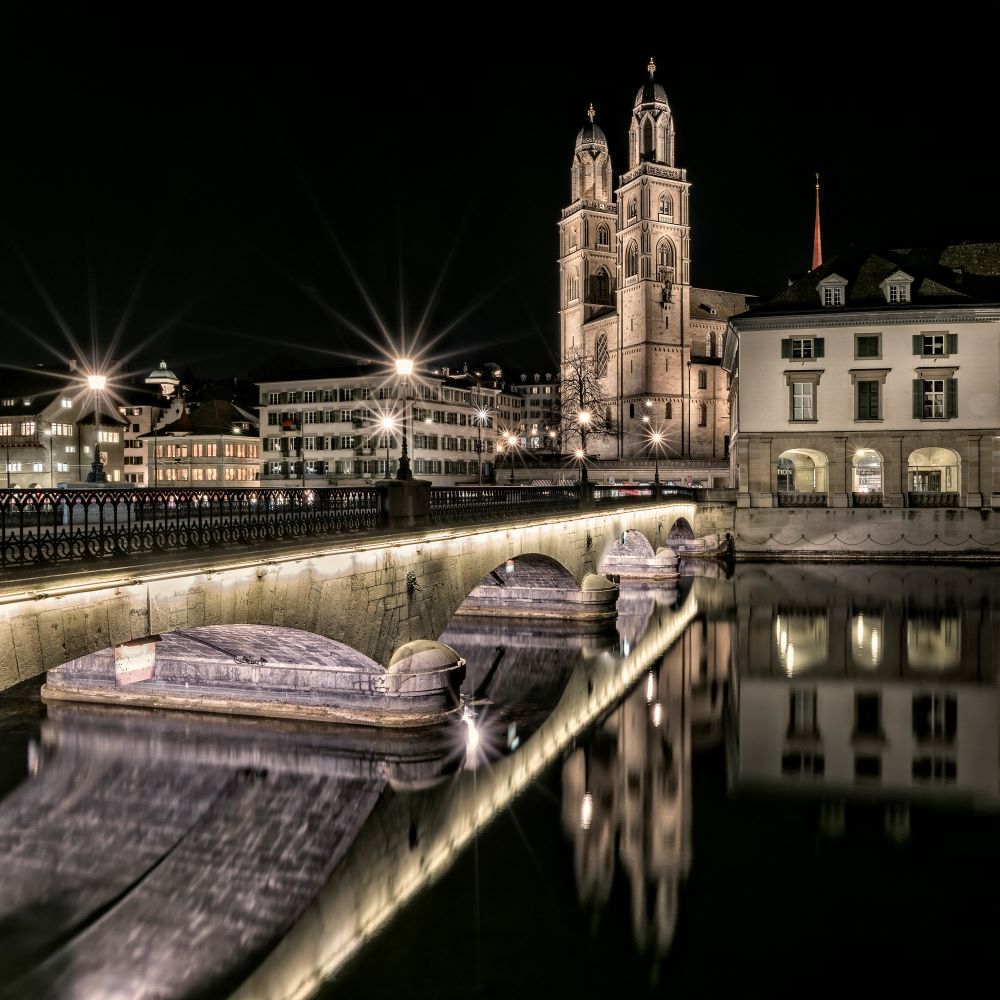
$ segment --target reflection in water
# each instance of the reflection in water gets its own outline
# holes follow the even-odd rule
[[[0,873],[0,921],[6,996],[184,996],[220,994],[242,981],[237,997],[396,995],[412,972],[396,960],[408,944],[394,920],[421,896],[419,964],[442,981],[453,973],[455,931],[464,951],[495,945],[494,963],[507,961],[506,934],[537,938],[537,966],[557,965],[569,993],[586,994],[591,971],[612,979],[633,965],[653,966],[668,986],[717,950],[716,928],[745,876],[761,868],[794,887],[825,864],[818,854],[783,873],[781,852],[725,867],[717,850],[746,851],[737,804],[751,801],[775,821],[755,849],[781,829],[789,802],[843,848],[872,811],[890,841],[915,838],[932,809],[944,805],[1000,812],[1000,722],[995,633],[1000,587],[991,573],[945,567],[743,565],[730,577],[681,579],[676,588],[622,587],[617,623],[584,631],[569,623],[457,618],[440,638],[467,658],[463,717],[444,729],[407,733],[52,706],[23,781],[0,801],[0,827],[9,859]],[[493,900],[477,896],[475,913],[456,912],[442,878],[522,792],[551,779],[555,803],[525,838],[529,849],[563,860],[532,873],[521,928],[489,918]],[[563,950],[600,935],[577,970],[544,951],[552,926],[567,924]],[[760,933],[779,941],[790,928],[773,926],[764,907]],[[512,866],[511,857],[477,853],[476,865]],[[350,978],[350,960],[368,955],[363,984]],[[719,803],[705,811],[705,785],[715,781]],[[607,929],[628,927],[624,941]],[[565,867],[565,886],[551,875]]]

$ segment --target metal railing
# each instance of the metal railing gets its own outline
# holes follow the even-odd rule
[[[435,523],[457,523],[490,519],[515,510],[519,513],[539,512],[543,513],[577,509],[580,502],[579,485],[547,486],[504,486],[432,487],[430,491],[430,520]]]
[[[907,503],[909,507],[917,508],[938,507],[960,507],[960,501],[959,492],[939,492],[925,491],[923,492],[909,492],[907,496]]]
[[[161,551],[196,550],[221,546],[253,544],[354,531],[370,531],[390,526],[398,515],[400,526],[412,525],[408,511],[391,511],[392,491],[382,485],[350,487],[321,487],[180,489],[166,488],[115,489],[0,490],[0,565],[3,569],[86,560],[108,559]],[[558,485],[430,487],[426,501],[431,524],[500,523],[513,516],[581,510],[582,499],[597,507],[623,503],[647,503],[672,499],[696,500],[699,492],[691,488],[650,484],[619,486],[574,483]]]
[[[377,488],[268,489],[162,489],[0,490],[0,563],[4,568],[87,559],[97,559],[151,552],[236,544],[252,544],[272,540],[378,528],[385,524],[383,497]]]
[[[827,507],[827,492],[786,492],[778,491],[777,498],[779,507]]]

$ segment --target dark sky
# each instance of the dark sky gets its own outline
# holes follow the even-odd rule
[[[232,21],[207,20],[210,5],[154,21],[38,25],[3,24],[3,98],[0,107],[0,323],[4,364],[32,363],[72,351],[44,299],[50,299],[86,358],[92,354],[92,319],[100,355],[131,356],[130,367],[147,370],[162,358],[200,374],[245,374],[275,353],[292,352],[316,366],[390,349],[373,312],[396,340],[405,328],[434,362],[499,361],[509,370],[555,370],[557,351],[557,221],[570,193],[568,165],[590,100],[610,141],[614,174],[623,173],[630,110],[652,55],[676,116],[678,161],[692,182],[693,272],[695,284],[767,295],[810,266],[814,170],[822,176],[824,250],[828,257],[851,241],[896,246],[1000,239],[992,137],[997,99],[990,24],[936,18],[926,29],[898,7],[883,16],[844,6],[811,24],[729,20],[715,7],[710,20],[682,24],[663,7],[663,25],[600,28],[567,20],[553,33],[531,28],[529,9],[476,8],[474,23],[398,18],[386,8],[342,22],[275,6],[266,20],[252,20],[251,7],[232,8]]]

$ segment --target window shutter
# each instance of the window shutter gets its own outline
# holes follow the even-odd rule
[[[824,357],[825,338],[814,338],[814,356],[818,358]]]
[[[912,398],[913,410],[912,414],[914,419],[919,419],[922,417],[923,399],[923,379],[914,379],[912,382]]]
[[[923,337],[919,334],[914,334],[912,337],[912,353],[915,355],[922,355]]]
[[[781,341],[781,358],[791,358],[791,338],[783,338]]]
[[[948,354],[953,354],[957,353],[957,334],[952,334],[950,333],[946,335],[946,350]]]
[[[957,379],[951,378],[946,380],[946,395],[947,417],[958,417],[958,402]]]

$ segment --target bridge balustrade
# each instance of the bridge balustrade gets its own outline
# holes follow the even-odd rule
[[[390,491],[383,485],[361,487],[174,489],[116,489],[0,490],[0,564],[4,569],[83,560],[107,559],[145,553],[258,543],[359,531],[372,531],[393,526]],[[430,487],[424,500],[426,519],[436,525],[497,521],[514,516],[555,513],[611,503],[648,503],[671,498],[696,499],[696,490],[665,485],[615,486],[576,483],[538,486]]]

